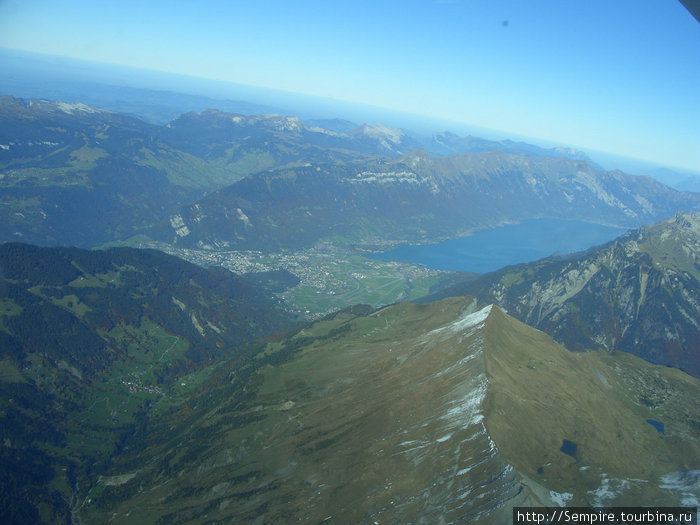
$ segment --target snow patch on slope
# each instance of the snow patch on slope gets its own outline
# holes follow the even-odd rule
[[[468,348],[468,352],[457,362],[439,372],[437,376],[456,373],[474,359],[483,355],[483,336],[480,332],[483,328],[486,320],[492,309],[492,304],[477,311],[473,311],[473,303],[466,310],[462,317],[443,327],[428,332],[425,336],[425,342],[442,341],[449,338],[458,337],[457,345],[461,343],[467,338],[471,338]],[[448,404],[447,409],[441,419],[448,421],[450,427],[456,429],[465,428],[481,422],[483,418],[481,407],[487,393],[488,383],[485,373],[483,372],[465,378],[452,401]]]
[[[404,134],[401,130],[387,127],[382,125],[376,125],[372,126],[368,125],[364,125],[361,129],[362,133],[367,136],[382,141],[388,141],[398,145],[404,136]]]
[[[58,109],[66,113],[71,114],[76,112],[89,113],[99,113],[104,111],[99,109],[91,107],[81,103],[71,103],[59,102],[55,104],[57,105]]]
[[[679,504],[683,506],[698,506],[700,503],[700,470],[690,470],[688,471],[674,472],[662,476],[660,482],[660,488],[666,490],[676,493],[679,497]]]
[[[484,323],[491,311],[493,305],[488,305],[480,310],[470,313],[468,313],[461,318],[446,326],[433,330],[426,335],[436,334],[451,335],[477,328],[482,328]]]
[[[482,403],[487,393],[488,383],[485,375],[481,374],[475,378],[476,380],[474,385],[468,394],[453,404],[446,413],[443,418],[460,427],[465,428],[482,421],[483,417],[481,410]]]

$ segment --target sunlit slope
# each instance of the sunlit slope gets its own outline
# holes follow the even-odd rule
[[[614,504],[619,505],[676,505],[682,498],[700,498],[700,487],[696,474],[687,475],[695,480],[687,487],[674,491],[660,489],[659,485],[670,486],[672,480],[685,477],[682,473],[700,468],[700,407],[698,403],[700,381],[677,370],[651,365],[629,354],[596,352],[576,353],[567,351],[542,332],[532,329],[494,307],[486,323],[484,351],[486,374],[489,386],[485,402],[486,427],[500,450],[502,458],[531,479],[562,495],[561,499],[571,504],[586,505]],[[646,420],[663,424],[663,434]]]
[[[698,467],[696,380],[677,372],[652,367],[627,355],[618,363],[613,356],[571,354],[542,333],[511,319],[495,307],[477,308],[471,299],[455,298],[427,305],[398,304],[361,317],[343,313],[305,329],[288,341],[269,345],[264,360],[282,347],[299,346],[293,358],[279,365],[262,367],[246,385],[237,374],[219,370],[219,380],[206,383],[198,396],[174,410],[153,409],[163,417],[153,422],[151,442],[136,457],[115,463],[111,485],[96,484],[79,511],[87,521],[113,516],[121,523],[207,523],[215,521],[278,523],[302,521],[340,523],[426,523],[509,522],[511,506],[565,502],[677,503],[683,494],[698,493],[692,486],[675,492],[658,488],[662,478],[682,484],[683,472]],[[564,438],[577,445],[575,458],[560,451]],[[644,405],[641,398],[662,393],[667,396],[653,407]],[[661,434],[645,420],[664,421],[666,435]],[[648,393],[651,378],[664,386]],[[618,485],[626,489],[606,499]]]
[[[362,318],[337,317],[301,332],[296,338],[309,338],[292,361],[262,370],[246,388],[249,399],[234,412],[229,411],[234,400],[224,398],[222,405],[204,407],[186,423],[187,410],[171,415],[171,426],[183,432],[164,446],[153,444],[146,453],[154,459],[142,470],[127,464],[120,474],[137,473],[121,490],[110,489],[103,509],[88,504],[82,510],[85,517],[109,516],[116,511],[120,522],[147,523],[202,523],[219,520],[268,523],[307,522],[364,523],[415,520],[431,523],[471,520],[505,504],[532,502],[522,490],[516,472],[502,461],[483,424],[481,405],[487,387],[482,353],[483,325],[489,310],[473,313],[463,298],[432,305],[398,304]],[[120,493],[133,496],[120,503],[112,502]],[[231,384],[211,388],[234,389]]]

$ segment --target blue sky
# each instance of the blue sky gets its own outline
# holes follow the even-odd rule
[[[700,171],[700,25],[676,0],[514,0],[294,1],[159,1],[0,0],[0,46],[4,47],[185,74],[345,100],[421,114]]]

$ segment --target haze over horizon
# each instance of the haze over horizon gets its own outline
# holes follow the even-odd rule
[[[464,1],[362,2],[329,4],[315,0],[299,3],[210,1],[204,6],[186,3],[88,2],[73,0],[60,4],[39,0],[30,2],[0,1],[0,47],[282,90],[437,118],[692,170],[700,168],[700,103],[700,26],[679,2],[608,2],[566,3],[543,0],[526,4],[508,0],[479,5]]]

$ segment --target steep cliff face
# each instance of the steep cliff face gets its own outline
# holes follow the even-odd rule
[[[632,231],[612,243],[569,258],[549,258],[534,263],[510,267],[486,276],[473,283],[452,289],[450,293],[474,293],[484,300],[494,302],[522,321],[545,331],[570,349],[579,350],[597,348],[630,352],[654,363],[676,367],[700,377],[700,213],[679,215],[651,226]]]

